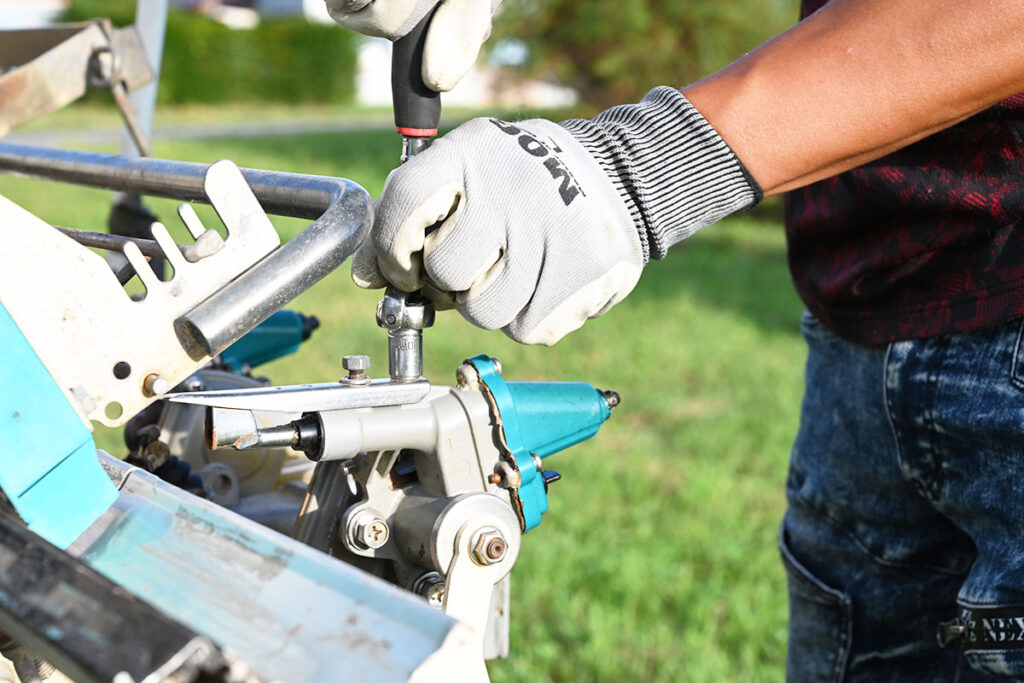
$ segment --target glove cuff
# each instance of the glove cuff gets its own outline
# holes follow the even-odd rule
[[[639,232],[645,260],[663,258],[670,247],[727,215],[752,207],[764,197],[759,185],[725,141],[677,89],[663,86],[650,91],[640,103],[612,107],[591,120],[574,119],[561,123],[598,162],[623,199]]]

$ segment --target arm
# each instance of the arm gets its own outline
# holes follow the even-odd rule
[[[684,94],[735,151],[767,195],[784,192],[863,164],[958,122],[1024,89],[1024,3],[1010,0],[834,0],[800,24],[717,73],[683,89]]]
[[[478,120],[464,125],[392,174],[379,201],[371,239],[355,257],[352,276],[363,286],[382,286],[387,280],[409,290],[423,287],[435,301],[451,303],[478,326],[501,329],[518,341],[550,344],[628,295],[649,258],[662,258],[668,248],[727,215],[752,206],[764,194],[776,194],[849,169],[946,127],[1024,89],[1024,0],[834,0],[815,15],[720,72],[682,90],[656,87],[638,104],[613,107],[591,120],[505,122]]]

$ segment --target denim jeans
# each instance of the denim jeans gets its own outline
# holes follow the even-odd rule
[[[866,349],[838,338],[807,313],[802,327],[809,346],[801,426],[793,449],[787,485],[788,509],[781,529],[780,546],[788,577],[790,616],[787,676],[790,681],[988,681],[1024,678],[1024,327],[1020,320],[977,332]],[[935,635],[940,624],[959,619],[964,636],[941,648]]]

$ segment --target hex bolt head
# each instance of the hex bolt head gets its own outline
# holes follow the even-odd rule
[[[363,372],[369,369],[371,365],[369,356],[365,355],[347,355],[343,357],[342,364],[344,369],[350,372],[354,371]]]
[[[150,373],[145,378],[143,384],[143,393],[150,397],[163,394],[170,390],[170,386],[167,380],[156,373]]]
[[[505,557],[509,545],[500,531],[494,527],[483,527],[474,534],[471,542],[473,562],[481,566],[488,566],[498,563]]]
[[[378,549],[386,544],[391,534],[387,523],[375,513],[365,509],[350,520],[349,525],[349,537],[352,543],[359,549]]]

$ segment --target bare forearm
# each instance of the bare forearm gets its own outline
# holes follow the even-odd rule
[[[814,15],[721,71],[682,90],[686,96],[728,142],[768,195],[783,192],[862,164],[958,122],[1024,89],[1024,3],[1020,0],[835,0]]]

